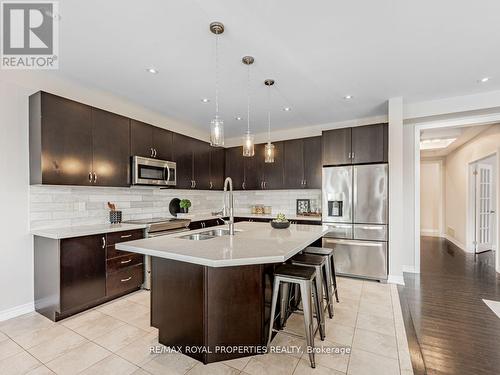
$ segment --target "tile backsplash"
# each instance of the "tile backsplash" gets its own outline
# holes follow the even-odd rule
[[[264,191],[260,190],[254,191],[238,191],[234,193],[234,204],[236,213],[251,213],[251,206],[257,204],[272,207],[272,214],[283,213],[286,215],[296,215],[296,199],[310,199],[312,210],[321,209],[321,189],[308,189],[306,190],[270,190]]]
[[[123,188],[44,186],[35,185],[30,187],[30,215],[31,229],[50,228],[108,223],[109,218],[108,201],[115,203],[118,210],[123,211],[123,220],[128,220],[158,217],[170,217],[168,206],[171,199],[176,197],[181,199],[186,198],[191,200],[192,204],[190,212],[197,214],[205,214],[221,210],[223,203],[223,191],[198,191],[194,190],[166,189],[162,190],[157,188],[143,187]],[[235,213],[250,213],[252,205],[257,204],[272,206],[272,214],[281,212],[292,216],[296,211],[296,199],[310,199],[313,207],[315,203],[321,207],[321,190],[276,190],[272,191],[240,191],[234,192]]]

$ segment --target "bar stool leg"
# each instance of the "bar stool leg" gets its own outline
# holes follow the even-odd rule
[[[288,282],[281,282],[280,285],[280,292],[281,296],[280,307],[280,328],[285,328],[288,309],[289,299],[289,286],[290,286]]]
[[[333,298],[332,283],[331,285],[332,280],[331,267],[329,261],[325,263],[324,272],[324,278],[325,282],[324,283],[325,291],[327,298],[327,304],[329,316],[330,319],[334,318],[333,317],[333,304],[332,300]]]
[[[325,330],[324,311],[322,305],[321,288],[320,279],[319,281],[317,276],[313,281],[314,285],[313,285],[315,292],[315,300],[314,300],[316,308],[316,314],[319,328],[320,336],[321,340],[324,341],[326,336]]]
[[[304,322],[306,337],[306,343],[308,347],[309,357],[312,368],[315,368],[314,344],[313,316],[311,303],[312,297],[312,292],[310,283],[305,281],[300,281],[300,292],[302,296],[302,302],[304,317]]]
[[[330,259],[331,263],[332,276],[332,280],[334,287],[336,302],[339,303],[338,291],[337,284],[336,275],[335,264],[333,254]]]
[[[275,277],[274,282],[273,288],[273,292],[271,306],[271,311],[269,327],[269,334],[268,339],[267,346],[268,350],[271,342],[271,341],[274,323],[274,319],[275,317],[278,294],[280,283],[279,277]]]

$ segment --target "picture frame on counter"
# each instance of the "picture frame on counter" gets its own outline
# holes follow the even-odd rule
[[[297,199],[296,202],[296,214],[299,215],[303,215],[309,213],[311,209],[310,200],[311,199]]]

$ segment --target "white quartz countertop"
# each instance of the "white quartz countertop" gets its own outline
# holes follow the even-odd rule
[[[140,224],[123,224],[110,224],[88,225],[69,227],[56,228],[38,229],[30,231],[32,235],[54,239],[61,239],[108,233],[126,231],[139,229],[143,229],[147,226]]]
[[[213,267],[238,266],[243,265],[276,263],[285,261],[305,248],[328,232],[328,227],[324,225],[291,224],[288,229],[273,229],[269,223],[241,222],[235,224],[235,236],[226,235],[204,240],[192,240],[179,238],[184,236],[203,232],[218,228],[227,229],[227,225],[224,225],[176,234],[120,243],[116,245],[117,249],[158,257]]]
[[[189,219],[192,221],[200,221],[220,218],[220,216],[214,216],[208,213],[202,214],[193,213],[183,214],[179,213],[176,218],[182,218]],[[276,214],[255,214],[239,212],[235,212],[234,215],[236,217],[249,218],[274,219],[276,216]],[[287,219],[292,220],[298,220],[319,221],[323,220],[321,216],[313,216],[291,215],[287,215]]]

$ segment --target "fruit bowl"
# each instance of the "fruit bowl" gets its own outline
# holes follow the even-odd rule
[[[276,229],[285,229],[289,227],[290,226],[290,222],[288,221],[276,221],[272,220],[271,222],[271,226]]]

